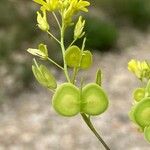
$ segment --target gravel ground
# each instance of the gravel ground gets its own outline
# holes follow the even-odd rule
[[[34,90],[27,90],[21,93],[16,97],[7,97],[4,102],[0,105],[0,150],[103,150],[103,148],[88,128],[79,115],[72,118],[67,118],[57,115],[51,106],[51,94],[47,91],[39,87],[37,89],[37,84],[33,84]],[[132,58],[145,59],[149,59],[150,55],[149,51],[150,45],[150,34],[138,36],[135,46],[130,46],[117,53],[113,53],[111,52],[102,54],[98,52],[94,53],[94,62],[93,66],[89,71],[80,73],[80,76],[87,76],[85,81],[89,82],[93,80],[95,76],[96,69],[101,67],[104,75],[103,86],[109,95],[110,103],[109,110],[102,115],[92,119],[95,126],[100,133],[111,148],[111,150],[149,150],[150,146],[144,139],[141,133],[137,132],[137,129],[129,119],[127,114],[131,107],[132,100],[131,95],[132,90],[139,85],[139,84],[135,78],[127,69],[127,62]],[[64,79],[60,74],[58,78],[61,83]],[[122,39],[121,38],[122,43],[127,42]]]

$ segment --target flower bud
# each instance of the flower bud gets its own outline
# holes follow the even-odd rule
[[[49,29],[49,25],[47,21],[46,12],[45,10],[42,10],[43,16],[38,12],[37,13],[37,20],[38,26],[41,30],[46,31],[50,30]]]
[[[82,37],[85,33],[86,32],[83,32],[84,27],[85,23],[85,20],[82,21],[82,17],[80,16],[76,24],[74,31],[74,39],[77,39]]]

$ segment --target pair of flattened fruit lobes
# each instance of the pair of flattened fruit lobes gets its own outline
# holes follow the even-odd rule
[[[80,48],[74,45],[70,47],[66,50],[65,55],[65,59],[68,66],[71,67],[76,68],[87,69],[91,66],[92,62],[92,56],[91,52],[87,50],[85,51],[81,51]]]
[[[53,97],[52,102],[54,108],[60,115],[69,117],[77,115],[79,112],[88,114],[89,115],[99,115],[105,111],[107,109],[108,105],[108,101],[107,97],[105,93],[102,89],[101,87],[94,83],[87,84],[82,90],[81,92],[77,87],[70,83],[64,83],[57,88],[56,92]]]

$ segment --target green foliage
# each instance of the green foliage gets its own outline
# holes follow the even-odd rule
[[[29,40],[33,40],[37,36],[37,32],[35,30],[31,30],[31,26],[33,26],[35,21],[33,18],[34,15],[32,10],[28,4],[26,7],[27,11],[28,9],[28,13],[26,16],[22,11],[21,13],[18,7],[17,9],[16,4],[19,8],[21,4],[22,6],[22,4],[9,1],[2,0],[0,3],[0,11],[2,15],[0,15],[0,26],[2,30],[0,32],[0,56],[1,60],[9,57],[14,51],[18,50],[23,46],[24,42],[29,42]],[[11,14],[10,11],[8,14],[8,10],[11,10]],[[29,4],[28,2],[25,3]]]
[[[140,27],[144,28],[149,26],[150,22],[150,1],[148,0],[96,0],[97,4],[99,4],[100,8],[102,9],[108,14],[113,17],[113,19],[119,22],[124,22],[124,20],[128,20],[128,22],[130,22],[134,25],[138,27]]]
[[[91,17],[93,18],[88,17],[86,23],[85,29],[87,36],[87,47],[94,49],[105,50],[106,50],[113,47],[114,46],[115,46],[118,36],[118,32],[116,27],[112,23],[108,22],[95,18]]]
[[[25,59],[24,54],[20,51],[24,49],[24,45],[33,42],[37,39],[37,31],[30,28],[35,26],[35,22],[34,15],[33,11],[34,11],[31,5],[31,2],[27,1],[15,1],[1,0],[0,3],[0,55],[0,64],[4,64],[8,71],[8,74],[13,74],[11,75],[15,77],[14,78],[13,80],[17,80],[17,84],[18,86],[12,88],[12,94],[15,93],[14,89],[19,90],[23,87],[29,86],[30,81],[33,79],[31,70],[29,69],[30,63],[28,63]],[[21,62],[17,57],[18,55],[22,57]]]

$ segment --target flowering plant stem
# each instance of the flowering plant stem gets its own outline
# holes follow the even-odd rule
[[[63,57],[64,65],[64,71],[66,78],[68,82],[71,82],[69,76],[67,66],[65,59],[65,50],[64,41],[64,37],[65,27],[63,19],[62,21],[61,34],[61,48]]]
[[[86,114],[82,113],[81,114],[81,115],[83,119],[87,125],[91,130],[97,138],[102,144],[104,146],[106,150],[110,150],[110,149],[103,139],[96,130],[93,125],[90,119]]]
[[[60,28],[61,39],[60,43],[63,57],[64,65],[64,69],[63,67],[64,73],[68,82],[70,82],[75,85],[75,81],[78,70],[77,68],[74,68],[74,72],[72,81],[71,81],[68,73],[68,69],[65,61],[65,50],[64,41],[65,25],[63,19],[62,20],[62,26]],[[102,138],[98,133],[94,127],[90,119],[90,117],[86,117],[88,116],[84,113],[81,113],[81,115],[83,119],[87,125],[91,130],[96,137],[98,138],[99,142],[101,142],[103,146],[104,146],[106,150],[110,150],[110,149]],[[85,41],[86,40],[85,38],[83,44],[82,49],[84,49]],[[57,21],[57,23],[59,23],[56,14],[55,17]]]
[[[49,0],[51,1],[45,0],[33,0],[41,6],[40,11],[37,11],[37,20],[38,26],[41,30],[45,32],[58,43],[61,49],[62,56],[63,60],[63,67],[49,57],[47,46],[44,44],[39,44],[37,49],[33,48],[29,48],[27,51],[33,55],[38,57],[43,60],[47,60],[56,66],[63,71],[67,81],[67,83],[62,84],[57,88],[57,82],[55,78],[46,66],[42,64],[38,66],[38,64],[34,58],[34,63],[32,66],[32,70],[36,79],[40,84],[49,89],[53,92],[52,104],[54,108],[60,115],[68,117],[72,117],[80,113],[84,121],[101,143],[102,143],[106,150],[110,150],[110,149],[98,133],[91,122],[90,117],[92,115],[94,116],[102,114],[107,108],[109,103],[107,95],[100,85],[101,75],[100,73],[96,75],[96,82],[88,84],[82,88],[82,81],[81,84],[81,90],[76,85],[76,78],[78,73],[80,69],[87,69],[91,67],[92,63],[92,53],[88,50],[85,49],[85,45],[86,39],[84,30],[85,20],[80,15],[75,25],[74,29],[74,33],[73,40],[69,46],[65,46],[65,41],[64,43],[66,29],[72,25],[74,25],[73,16],[77,14],[79,11],[88,12],[87,7],[91,4],[85,0]],[[55,36],[50,29],[51,29],[47,19],[47,13],[49,13],[51,12],[58,25],[60,36],[59,38],[55,37]],[[78,39],[83,38],[83,43],[81,48],[74,44]],[[89,98],[89,90],[90,92],[90,97],[94,96],[94,101]],[[68,67],[72,68],[72,74],[68,71]],[[60,22],[57,16],[57,11],[60,16],[61,20]],[[88,104],[93,104],[92,107]],[[80,95],[82,91],[82,96]]]

